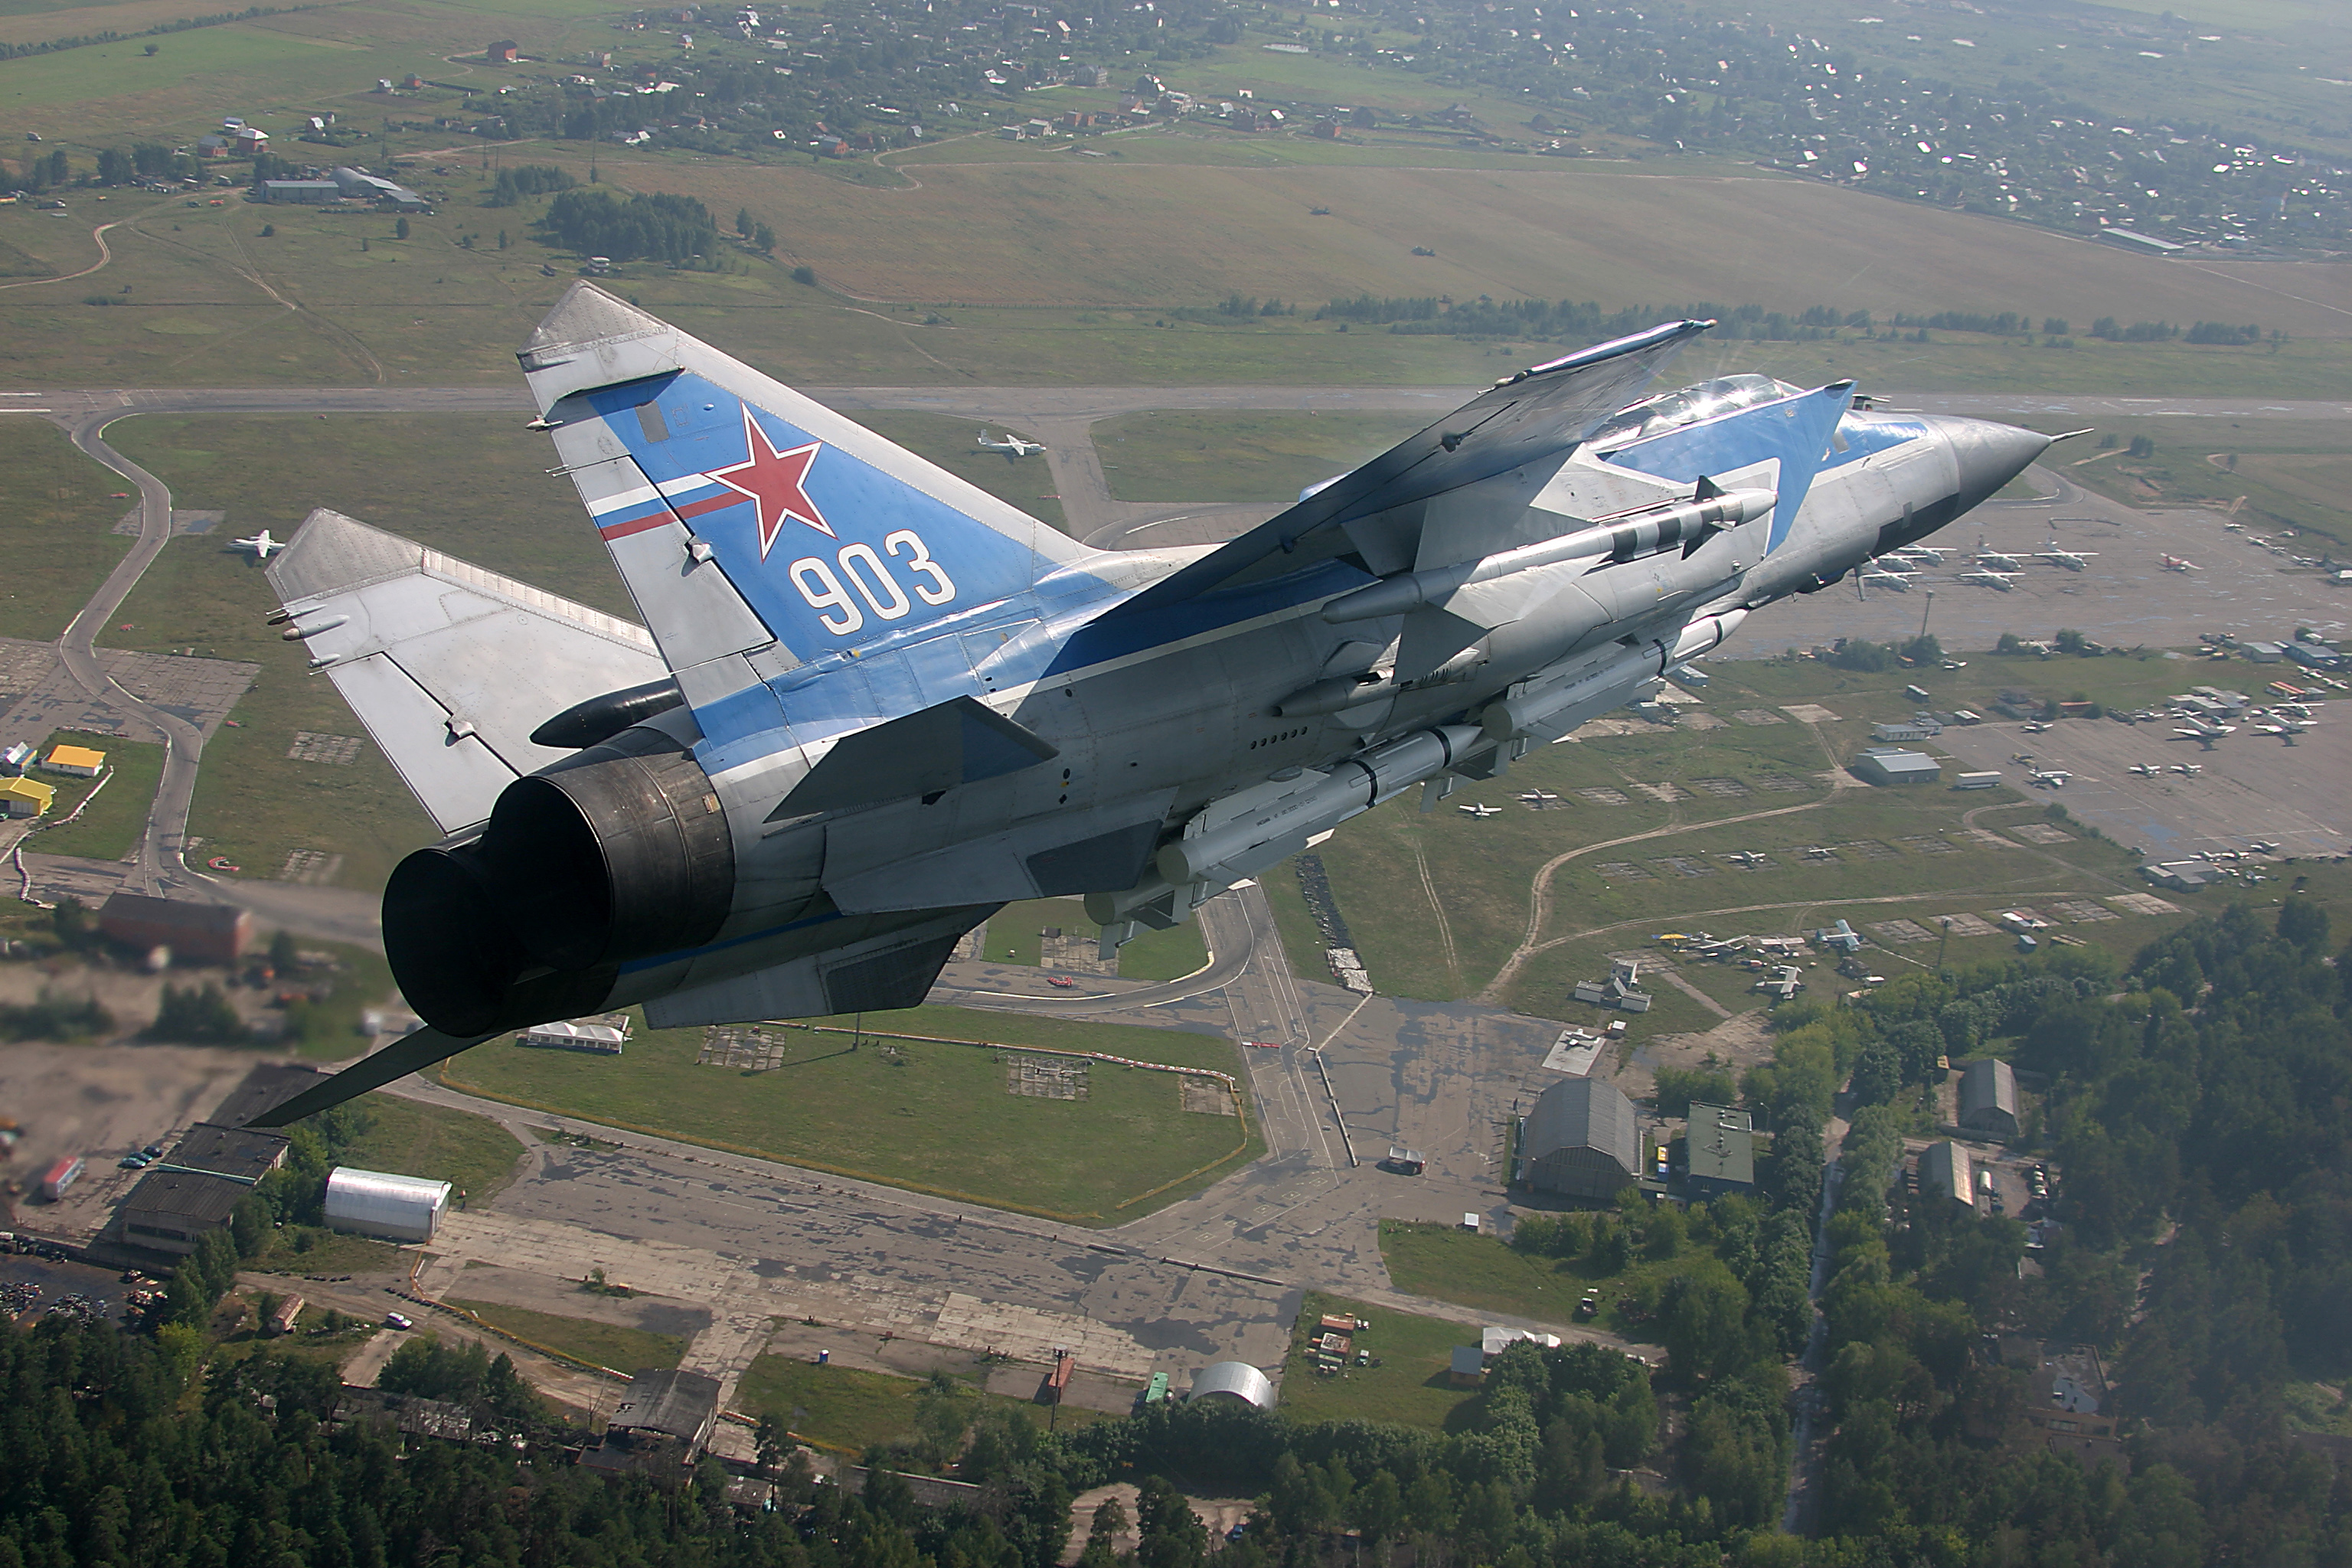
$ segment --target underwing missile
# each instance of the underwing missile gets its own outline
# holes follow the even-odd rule
[[[1748,489],[1717,492],[1703,480],[1693,500],[1598,523],[1590,528],[1454,566],[1402,573],[1325,604],[1320,614],[1327,622],[1339,624],[1401,615],[1444,599],[1464,587],[1566,561],[1603,557],[1612,562],[1630,561],[1680,546],[1685,555],[1712,535],[1743,524],[1769,511],[1778,498],[1773,490]]]

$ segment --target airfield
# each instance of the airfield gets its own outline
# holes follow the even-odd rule
[[[1655,1006],[1588,1067],[1639,1099],[1661,1068],[1759,1064],[1771,1049],[1749,973],[1668,952],[1659,932],[1794,933],[1850,918],[1887,974],[2009,955],[2003,910],[2036,910],[2060,937],[2126,952],[2242,893],[2263,900],[2352,847],[2352,724],[2324,722],[2292,748],[2242,731],[2215,748],[2105,720],[1947,728],[1930,749],[2008,777],[1986,795],[1874,793],[1843,770],[1874,722],[1908,718],[1913,679],[1951,708],[2008,685],[2054,697],[2256,685],[2285,668],[2161,658],[2212,631],[2268,639],[2344,629],[2347,590],[2242,542],[2227,510],[2105,485],[2092,437],[2054,448],[2021,486],[1933,540],[1956,553],[1899,592],[1841,585],[1759,613],[1672,715],[1613,716],[1420,817],[1409,798],[1349,826],[1319,855],[1378,994],[1342,988],[1290,867],[1203,909],[1204,961],[1156,980],[1048,966],[1024,910],[946,969],[932,997],[971,1036],[1010,1043],[1055,1027],[1144,1032],[1239,1080],[1243,1117],[1196,1116],[1168,1089],[1126,1173],[1112,1137],[1064,1187],[990,1178],[988,1163],[1053,1158],[992,1097],[950,1105],[862,1085],[860,1113],[927,1121],[887,1181],[840,1142],[796,1149],[742,1122],[835,1068],[704,1066],[675,1040],[569,1096],[605,1064],[490,1046],[390,1095],[515,1152],[425,1254],[354,1253],[299,1288],[371,1319],[399,1293],[439,1332],[512,1350],[541,1386],[593,1414],[617,1384],[481,1326],[500,1321],[615,1366],[634,1353],[714,1373],[737,1408],[797,1415],[812,1360],[898,1381],[939,1369],[1025,1403],[1058,1348],[1081,1368],[1062,1418],[1126,1410],[1145,1380],[1233,1357],[1279,1370],[1309,1294],[1350,1301],[1444,1344],[1507,1322],[1658,1352],[1527,1289],[1484,1298],[1429,1265],[1431,1237],[1486,1248],[1521,1209],[1503,1184],[1514,1116],[1552,1081],[1561,1031],[1605,1022],[1571,990],[1622,957],[1641,962]],[[2258,320],[2292,336],[2267,351],[1983,337],[1703,342],[1666,383],[1757,368],[1810,385],[1853,376],[1885,407],[2074,427],[2153,428],[2200,463],[2251,428],[2310,436],[2313,464],[2342,462],[2348,268],[2270,259],[2153,262],[2077,238],[1715,163],[1415,153],[1405,169],[1358,151],[1150,129],[1108,141],[1118,160],[968,136],[854,172],[605,148],[603,179],[790,216],[778,257],[733,247],[709,270],[625,264],[611,286],[1090,543],[1126,548],[1224,540],[1513,370],[1580,347],[1352,331],[1313,318],[1322,298],[1500,294],[1857,308]],[[0,210],[0,418],[23,431],[0,531],[23,570],[0,595],[0,745],[69,729],[120,737],[124,796],[67,838],[18,845],[9,880],[45,900],[130,889],[243,905],[263,924],[366,950],[389,865],[433,833],[341,704],[268,626],[262,579],[224,540],[328,505],[617,614],[630,607],[528,420],[509,352],[577,268],[530,235],[530,210],[484,216],[488,155],[420,130],[383,147],[430,166],[449,196],[406,243],[362,217],[68,190],[61,216]],[[59,1106],[50,1136],[131,1145],[201,1115],[226,1075],[220,1052],[119,1045],[88,1068],[144,1085],[110,1099],[54,1062],[0,1089]],[[254,99],[341,94],[373,119],[376,64],[289,39],[341,15],[175,36],[171,58],[212,61]],[[2281,842],[2270,883],[2157,896],[2134,856],[2240,847]],[[1967,668],[1864,676],[1779,655],[1926,628]],[[121,105],[92,91],[68,132],[173,135],[193,89]],[[2085,573],[2032,561],[2008,594],[1956,581],[1979,534],[1992,549],[2095,551]],[[2001,634],[2045,639],[2063,626],[2151,657],[2082,661],[1986,655]],[[1301,313],[1216,321],[1206,306],[1229,291],[1288,297]],[[496,150],[586,175],[592,155],[560,142]],[[130,1180],[98,1160],[73,1213],[94,1216]],[[632,1109],[636,1086],[699,1075],[698,1099]],[[1046,444],[1018,462],[972,449],[981,427]],[[2027,790],[2017,752],[2074,773],[2063,791]],[[739,1120],[696,1127],[690,1108],[733,1089]],[[965,1115],[987,1157],[944,1167]],[[383,1336],[345,1368],[364,1383],[392,1348]],[[1429,1157],[1418,1177],[1382,1168],[1391,1145]],[[599,1269],[635,1296],[584,1292]],[[2201,775],[2132,773],[2189,758]]]

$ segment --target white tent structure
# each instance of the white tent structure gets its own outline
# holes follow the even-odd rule
[[[432,1240],[453,1190],[450,1183],[338,1166],[330,1174],[325,1199],[325,1218],[331,1228],[401,1242],[424,1242]]]

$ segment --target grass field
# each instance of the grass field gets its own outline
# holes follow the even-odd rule
[[[110,499],[125,488],[120,478],[74,449],[65,433],[32,416],[8,419],[0,431],[0,545],[9,564],[0,586],[0,636],[53,641],[129,549],[133,541],[110,533],[113,525],[137,500]]]
[[[987,961],[1033,965],[1039,964],[1043,930],[1052,926],[1091,942],[1098,936],[1100,927],[1087,917],[1082,900],[1060,899],[1010,904],[989,919]],[[1150,981],[1171,981],[1194,973],[1209,961],[1197,921],[1187,921],[1167,931],[1144,931],[1119,950],[1118,973],[1122,978]]]
[[[452,1203],[464,1207],[486,1204],[512,1180],[523,1146],[499,1124],[485,1117],[385,1095],[373,1095],[364,1102],[368,1121],[365,1131],[346,1149],[343,1163],[365,1169],[452,1182]]]
[[[684,1353],[688,1341],[680,1336],[490,1302],[449,1297],[446,1304],[470,1311],[484,1321],[520,1338],[612,1370],[633,1373],[642,1368],[676,1368]]]
[[[1053,479],[1041,455],[1009,461],[1003,454],[980,447],[976,439],[984,429],[993,437],[1002,437],[1012,427],[919,412],[856,410],[850,414],[857,422],[1058,530],[1067,531],[1060,500],[1052,494]],[[1013,432],[1034,440],[1026,431]]]
[[[450,1061],[442,1078],[453,1087],[563,1114],[1091,1225],[1123,1223],[1203,1185],[1261,1151],[1255,1126],[1238,1118],[1182,1110],[1175,1076],[1094,1062],[1085,1100],[1063,1100],[1012,1095],[999,1050],[879,1038],[880,1031],[1108,1052],[1146,1060],[1237,1072],[1235,1047],[1218,1037],[929,1007],[865,1017],[863,1043],[849,1034],[784,1029],[785,1065],[767,1073],[698,1066],[703,1029],[643,1032],[621,1058],[583,1057],[496,1041]]]
[[[143,834],[163,768],[164,749],[161,744],[127,741],[115,736],[59,731],[39,744],[41,756],[61,742],[104,752],[110,772],[103,780],[87,780],[36,770],[33,775],[57,787],[55,799],[44,820],[58,824],[95,790],[97,797],[75,822],[44,828],[34,837],[30,847],[43,853],[79,856],[109,860],[129,857]]]
[[[340,1235],[322,1227],[289,1226],[277,1233],[271,1243],[248,1265],[257,1271],[286,1275],[375,1274],[406,1270],[411,1259],[396,1246],[355,1236]]]
[[[1651,1337],[1643,1324],[1628,1321],[1616,1303],[1623,1297],[1651,1302],[1668,1279],[1705,1258],[1704,1250],[1692,1250],[1675,1259],[1640,1259],[1612,1273],[1583,1261],[1532,1257],[1517,1252],[1506,1241],[1442,1225],[1384,1220],[1380,1225],[1380,1245],[1384,1262],[1397,1289],[1483,1310],[1512,1314],[1558,1325],[1571,1323],[1578,1300],[1589,1289],[1601,1296],[1601,1314],[1594,1324],[1638,1341]]]
[[[2139,889],[2130,854],[2088,835],[2047,854],[1990,847],[1962,830],[1961,813],[2011,803],[1997,821],[2017,822],[2043,807],[2011,795],[1830,787],[1826,771],[1866,744],[1871,722],[1908,717],[1903,684],[1923,681],[1938,707],[1987,708],[1997,689],[2016,685],[2051,697],[2137,705],[2185,684],[2178,660],[2115,658],[2053,661],[1987,656],[1959,672],[1859,674],[1796,660],[1713,662],[1706,710],[1721,717],[1803,701],[1831,705],[1836,722],[1640,731],[1538,749],[1495,784],[1465,786],[1450,802],[1498,805],[1503,815],[1480,821],[1446,809],[1423,816],[1410,795],[1360,816],[1318,849],[1354,942],[1383,991],[1433,1000],[1480,994],[1529,933],[1530,888],[1538,870],[1558,857],[1535,953],[1495,998],[1542,1016],[1592,1021],[1567,994],[1578,981],[1605,975],[1609,952],[1642,949],[1655,931],[1700,921],[1718,935],[1807,930],[1843,915],[1857,922],[1990,908],[2026,892],[2094,897]],[[1319,946],[1287,868],[1265,878],[1286,940],[1304,973],[1321,974]],[[1710,1027],[1720,1016],[1675,985],[1656,985],[1645,1031]],[[1747,972],[1698,964],[1682,976],[1731,1012],[1753,1005]],[[2174,919],[2127,918],[2082,929],[2085,938],[2128,952]],[[1557,794],[1558,806],[1533,812],[1516,799],[1529,789]],[[1958,941],[1954,952],[1999,952],[2006,937]],[[1725,857],[1759,851],[1773,864],[1749,870]],[[1801,852],[1821,844],[1847,847],[1825,861]],[[1664,802],[1643,788],[1670,787],[1679,798]]]
[[[1235,501],[1291,500],[1301,489],[1357,467],[1428,423],[1410,416],[1170,411],[1124,416],[1097,422],[1092,432],[1114,497],[1126,501]]]
[[[917,1436],[925,1399],[942,1397],[929,1393],[926,1382],[839,1365],[818,1365],[800,1356],[768,1353],[758,1357],[741,1378],[732,1407],[747,1414],[772,1415],[794,1435],[838,1450],[856,1452]],[[1048,1413],[1028,1401],[986,1394],[960,1382],[951,1397],[975,1416],[983,1409],[1011,1411],[1044,1427]],[[1066,1406],[1059,1412],[1057,1426],[1081,1425],[1103,1418],[1098,1412]]]
[[[1478,1343],[1476,1329],[1449,1321],[1390,1311],[1338,1297],[1308,1291],[1295,1323],[1282,1382],[1280,1411],[1286,1418],[1302,1423],[1339,1420],[1382,1421],[1440,1429],[1453,1429],[1461,1408],[1476,1397],[1476,1390],[1453,1387],[1449,1371],[1450,1352],[1458,1345]],[[1310,1331],[1324,1313],[1348,1314],[1370,1321],[1373,1327],[1358,1334],[1357,1342],[1383,1363],[1376,1367],[1351,1367],[1333,1376],[1318,1375],[1307,1346]]]
[[[2105,420],[2102,434],[2112,434],[2124,451],[2079,454],[2058,467],[2067,479],[2133,506],[2204,504],[2227,511],[2235,505],[2237,520],[2264,534],[2288,528],[2322,536],[2300,553],[2343,551],[2352,539],[2342,500],[2352,479],[2352,433],[2337,423],[2273,420],[2226,421],[2154,417]],[[2152,458],[2129,458],[2128,443],[2144,436],[2157,444]],[[2247,548],[2231,540],[2225,548]]]

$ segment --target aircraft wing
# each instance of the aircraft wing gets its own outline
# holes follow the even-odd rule
[[[499,793],[515,778],[573,753],[536,744],[529,737],[542,721],[591,697],[668,677],[650,635],[636,626],[497,574],[330,510],[315,510],[267,566],[267,577],[283,603],[289,638],[302,641],[445,835],[486,819]]]
[[[1357,547],[1340,530],[1345,524],[1423,500],[1571,448],[1609,416],[1629,405],[1685,343],[1712,321],[1670,322],[1520,373],[1496,384],[1454,413],[1349,473],[1313,491],[1289,509],[1138,594],[1110,613],[1115,616],[1162,608],[1242,580],[1278,574]],[[1407,543],[1401,565],[1412,565],[1413,549]]]

